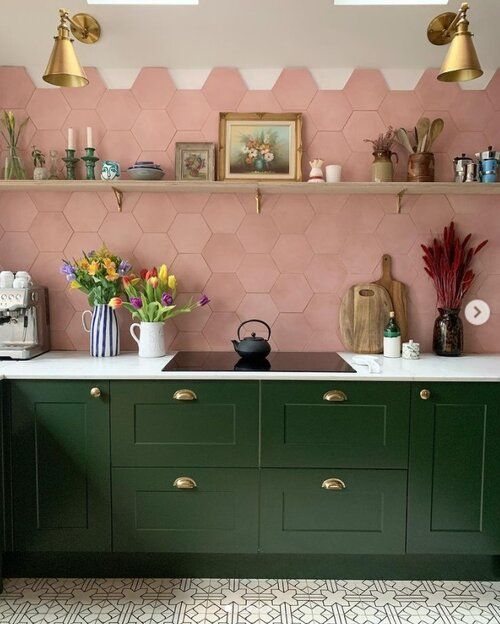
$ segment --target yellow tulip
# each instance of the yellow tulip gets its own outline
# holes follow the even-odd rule
[[[170,275],[169,277],[168,275],[168,287],[172,290],[176,290],[177,286],[177,281],[174,275]]]
[[[70,288],[73,289],[80,289],[80,284],[75,280],[74,280],[70,282]]]
[[[120,277],[118,273],[116,271],[114,267],[110,267],[107,272],[106,279],[108,281],[116,281]]]
[[[88,274],[92,276],[96,276],[95,275],[99,269],[99,264],[97,261],[93,261],[89,264],[88,269]]]
[[[115,269],[116,265],[110,258],[104,258],[103,260],[103,264],[104,266],[108,271],[108,273],[110,269]]]
[[[162,285],[167,283],[168,273],[167,268],[165,264],[162,264],[159,269],[158,272],[158,277]]]
[[[84,270],[87,270],[89,266],[89,263],[87,259],[85,258],[84,258],[78,262],[79,266]]]

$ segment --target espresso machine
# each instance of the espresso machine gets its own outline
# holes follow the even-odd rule
[[[23,275],[22,279],[16,277],[12,284],[0,277],[0,358],[7,358],[19,360],[28,360],[50,350],[50,327],[47,289],[43,287],[33,286],[30,279],[26,279]],[[2,272],[1,276],[9,272]]]

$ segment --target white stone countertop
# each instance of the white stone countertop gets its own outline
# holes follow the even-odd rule
[[[229,379],[233,380],[264,379],[276,380],[389,381],[500,381],[500,355],[487,354],[483,355],[467,355],[456,358],[439,357],[431,354],[423,354],[419,360],[387,359],[377,356],[382,366],[381,374],[368,374],[367,367],[353,365],[358,374],[349,373],[265,372],[162,372],[162,368],[173,357],[174,352],[162,358],[149,359],[139,358],[136,353],[125,353],[117,357],[105,358],[92,358],[85,352],[61,352],[53,351],[28,361],[0,361],[0,377],[6,379],[60,379],[118,380],[145,379],[157,380],[180,379]],[[352,353],[339,353],[342,357],[352,365]]]

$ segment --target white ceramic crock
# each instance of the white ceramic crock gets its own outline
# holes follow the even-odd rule
[[[133,338],[139,346],[139,357],[151,358],[162,357],[166,355],[164,335],[164,322],[142,322],[140,323],[133,323],[130,327],[130,332]],[[139,328],[139,336],[137,336],[136,329]]]

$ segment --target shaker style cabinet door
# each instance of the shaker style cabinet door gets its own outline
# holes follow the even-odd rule
[[[412,391],[412,415],[410,449],[408,523],[407,551],[414,553],[500,554],[500,386],[496,383],[429,383],[414,384]]]
[[[112,458],[113,466],[159,467],[164,466],[249,467],[258,465],[259,383],[251,381],[231,381],[215,380],[205,381],[180,379],[175,381],[153,381],[111,382],[113,399],[111,409],[112,439]]]
[[[14,551],[109,551],[111,547],[109,392],[108,382],[66,381],[20,381],[11,383],[12,437],[13,519]]]

